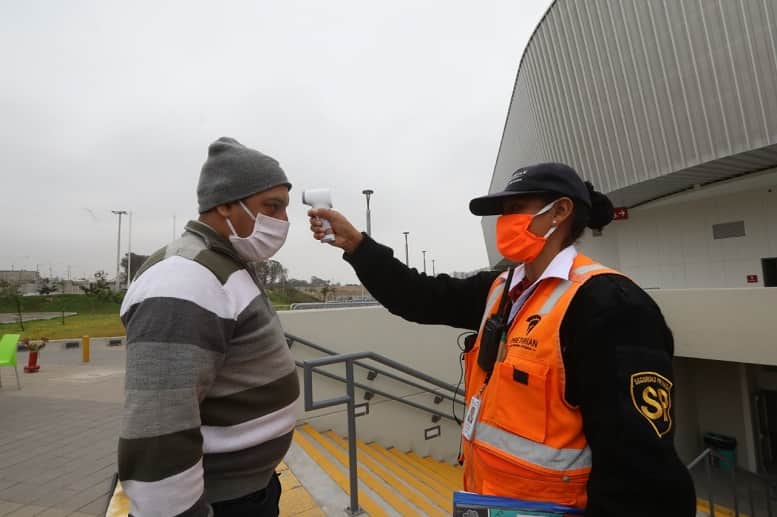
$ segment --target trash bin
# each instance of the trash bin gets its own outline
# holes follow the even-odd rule
[[[703,435],[704,445],[714,450],[720,458],[719,463],[713,456],[713,465],[719,466],[722,470],[731,471],[736,464],[736,449],[737,443],[736,438],[716,433],[708,432]]]

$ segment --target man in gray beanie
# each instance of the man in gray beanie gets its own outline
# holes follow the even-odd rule
[[[119,477],[135,517],[184,515],[188,517],[277,516],[281,488],[275,470],[290,446],[296,419],[295,404],[300,392],[295,366],[278,318],[249,264],[268,259],[283,245],[288,229],[287,209],[291,184],[276,160],[225,136],[210,144],[197,189],[200,219],[187,223],[183,236],[152,255],[138,271],[121,307],[121,317],[127,331],[127,358],[124,419],[119,442]]]

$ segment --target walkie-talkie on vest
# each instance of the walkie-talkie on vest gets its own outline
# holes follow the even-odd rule
[[[514,269],[509,270],[507,278],[504,285],[499,307],[495,314],[489,317],[484,324],[478,355],[477,362],[481,369],[490,374],[494,367],[500,345],[505,335],[507,328],[507,315],[512,304],[507,303],[509,291]]]

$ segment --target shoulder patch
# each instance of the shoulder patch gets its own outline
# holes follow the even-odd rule
[[[644,417],[660,438],[669,433],[672,427],[671,412],[671,392],[673,383],[659,373],[648,371],[633,373],[630,378],[630,391],[633,404],[638,413]]]

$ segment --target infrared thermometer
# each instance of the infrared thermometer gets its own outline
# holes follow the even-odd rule
[[[310,206],[315,209],[322,208],[332,209],[332,203],[330,189],[319,189],[307,189],[302,192],[302,200],[303,204]],[[334,233],[326,233],[321,240],[322,243],[327,243],[334,242],[335,238]],[[326,219],[321,218],[324,231],[331,230],[331,223]]]

